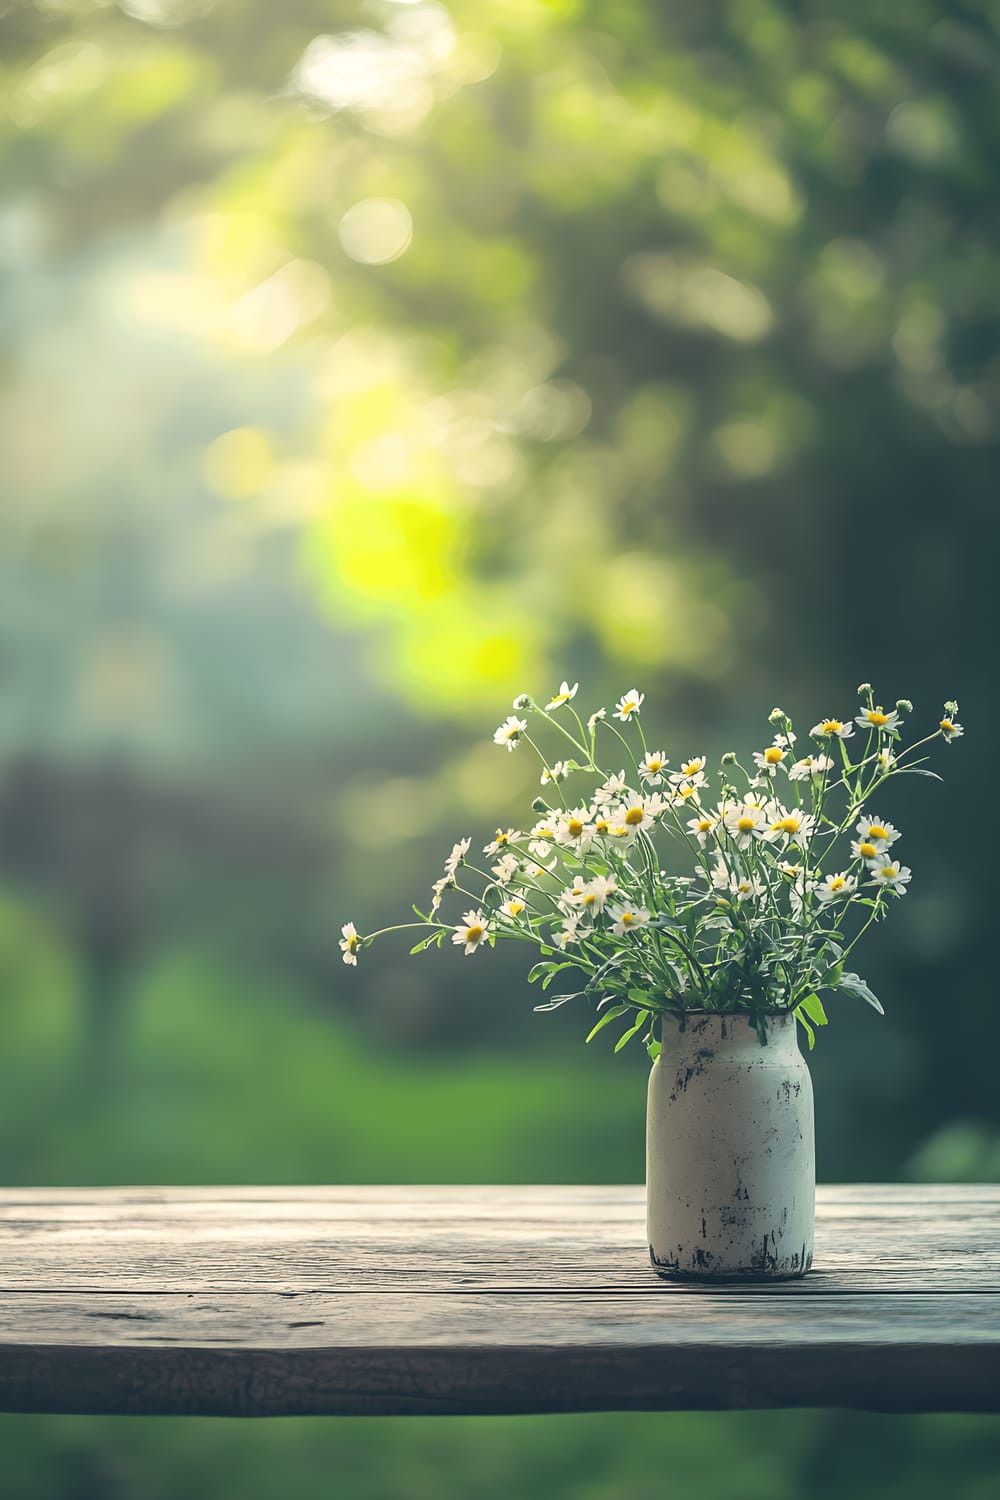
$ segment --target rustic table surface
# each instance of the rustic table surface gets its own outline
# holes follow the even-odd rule
[[[0,1410],[209,1415],[480,1413],[833,1405],[879,1410],[1000,1410],[1000,1187],[855,1186],[819,1188],[815,1270],[804,1280],[759,1287],[692,1286],[661,1281],[649,1269],[643,1232],[643,1193],[640,1187],[535,1187],[45,1189],[0,1191]]]

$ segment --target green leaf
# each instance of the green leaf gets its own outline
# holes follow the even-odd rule
[[[423,912],[413,904],[412,906],[412,910],[421,920],[426,921],[431,920],[430,915]]]
[[[845,973],[834,988],[855,998],[863,999],[880,1014],[884,1014],[884,1010],[877,997],[862,978],[854,973]]]
[[[646,1044],[647,1052],[651,1061],[655,1061],[660,1056],[662,1049],[661,1043],[656,1040],[651,1040]]]
[[[579,991],[554,997],[533,1007],[533,1011],[537,1013],[554,1011],[569,1001],[583,995],[586,991]]]
[[[417,942],[409,951],[411,956],[425,950],[433,943],[440,940],[440,934],[434,933]]]
[[[634,1036],[639,1032],[649,1019],[650,1012],[648,1010],[639,1012],[638,1017],[634,1025],[629,1028],[618,1040],[614,1048],[616,1054],[621,1051]]]
[[[630,1007],[625,1004],[616,1004],[609,1008],[592,1029],[584,1041],[588,1044],[609,1022],[628,1011]]]
[[[544,974],[548,972],[553,966],[550,962],[544,961],[535,964],[530,970],[527,977],[529,983],[533,983]]]
[[[816,1026],[826,1025],[828,1019],[821,1001],[815,993],[810,993],[800,1002],[802,1010]]]
[[[815,1043],[815,1033],[801,1006],[795,1009],[794,1014],[796,1018],[806,1032],[809,1051],[813,1050]]]
[[[637,1005],[648,1005],[649,997],[646,991],[636,988],[630,988],[627,992],[627,999]]]
[[[579,967],[573,960],[562,963],[550,965],[550,971],[542,981],[542,989],[546,990],[549,986],[558,972],[568,968]]]

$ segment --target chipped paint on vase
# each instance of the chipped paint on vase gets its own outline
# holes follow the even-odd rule
[[[656,1272],[665,1278],[767,1280],[803,1276],[812,1264],[815,1193],[813,1098],[810,1074],[799,1048],[794,1017],[786,1012],[766,1016],[767,1043],[763,1046],[746,1014],[690,1013],[663,1019],[662,1051],[650,1070],[647,1117],[647,1225],[650,1256]]]

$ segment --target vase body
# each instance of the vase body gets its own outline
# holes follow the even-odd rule
[[[696,1013],[663,1018],[662,1051],[650,1070],[647,1117],[647,1229],[651,1261],[658,1274],[668,1278],[710,1280],[767,1280],[803,1276],[812,1263],[815,1193],[813,1094],[809,1072],[798,1046],[795,1017],[787,1013],[766,1016],[767,1043],[762,1045],[748,1015]]]

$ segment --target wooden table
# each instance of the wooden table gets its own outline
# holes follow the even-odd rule
[[[7,1190],[0,1194],[0,1408],[9,1411],[232,1415],[564,1412],[579,1410],[843,1406],[884,1411],[1000,1411],[1000,1187],[823,1187],[819,1189],[815,1271],[803,1280],[766,1287],[703,1287],[663,1282],[648,1268],[640,1187],[281,1188],[61,1190]]]

